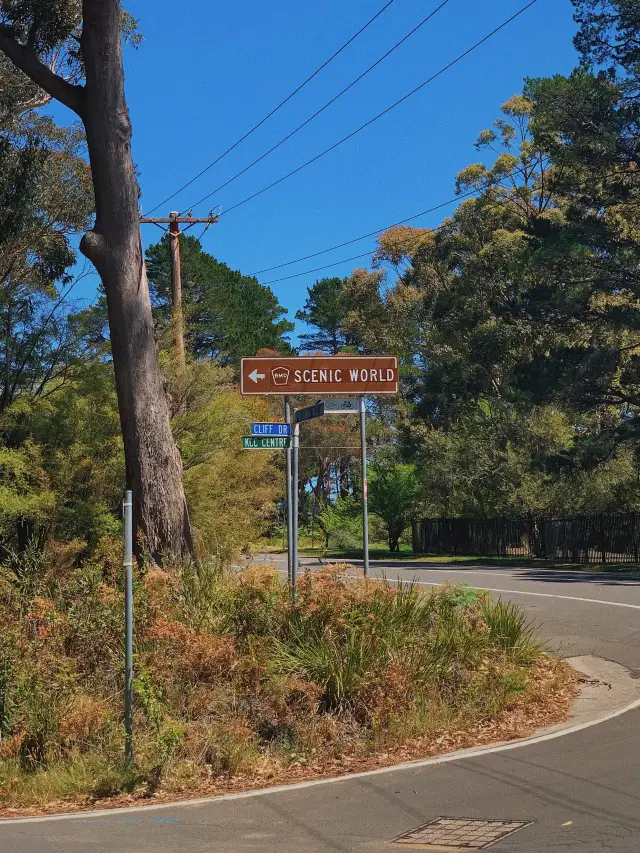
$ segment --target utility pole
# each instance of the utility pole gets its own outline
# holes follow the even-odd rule
[[[168,225],[168,232],[170,236],[171,277],[172,293],[172,322],[174,346],[174,353],[176,366],[180,371],[185,365],[184,324],[182,301],[182,288],[180,250],[180,224],[186,224],[190,227],[199,223],[209,225],[217,222],[220,218],[211,214],[207,217],[193,217],[190,213],[186,216],[182,216],[174,210],[167,218],[140,217],[141,224],[153,224],[159,226]]]
[[[184,368],[185,364],[184,331],[184,323],[182,301],[182,289],[180,247],[180,224],[178,220],[179,212],[170,213],[170,223],[169,228],[170,244],[172,298],[172,319],[175,360],[178,368]]]

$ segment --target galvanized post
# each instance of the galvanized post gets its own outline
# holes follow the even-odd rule
[[[287,515],[287,551],[288,573],[288,581],[291,586],[292,583],[293,534],[292,523],[293,514],[292,511],[292,453],[291,449],[286,449],[286,493]],[[285,423],[291,424],[291,406],[289,397],[285,396],[284,400],[285,414]]]
[[[133,559],[132,492],[126,490],[123,503],[124,533],[125,602],[125,729],[125,760],[130,763],[133,759],[133,581],[132,577]]]
[[[293,477],[292,484],[293,498],[292,502],[293,506],[292,513],[293,517],[292,536],[292,561],[291,584],[291,591],[292,599],[295,601],[297,594],[298,558],[298,531],[299,491],[298,487],[299,473],[299,453],[300,427],[297,422],[294,426],[293,439]]]
[[[360,426],[361,448],[362,482],[363,525],[363,550],[364,576],[367,577],[369,573],[369,542],[368,519],[368,490],[367,467],[366,423],[366,414],[365,397],[360,397]]]

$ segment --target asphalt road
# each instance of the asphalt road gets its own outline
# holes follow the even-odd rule
[[[0,824],[0,853],[129,853],[213,853],[317,853],[323,851],[378,853],[421,848],[392,845],[391,839],[440,816],[527,821],[532,825],[490,848],[497,853],[546,853],[570,851],[585,853],[637,853],[640,849],[640,711],[633,711],[594,727],[550,741],[453,762],[398,771],[264,795],[193,806],[175,806],[153,811],[133,811],[94,818],[78,816],[61,821]],[[464,582],[521,603],[541,626],[541,632],[562,655],[593,654],[621,663],[640,674],[640,578],[528,569],[480,568],[441,569],[432,567],[385,565],[386,576],[413,579],[426,586],[446,582]]]

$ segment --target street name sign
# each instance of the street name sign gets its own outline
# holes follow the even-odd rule
[[[329,394],[350,394],[364,396],[374,396],[398,393],[399,385],[397,358],[392,356],[304,356],[300,357],[262,357],[243,358],[241,365],[241,395],[311,395],[319,397]]]
[[[251,432],[252,436],[291,436],[291,424],[268,422],[266,423],[252,423],[251,428]]]
[[[324,415],[325,409],[324,401],[320,401],[311,406],[298,410],[294,414],[294,419],[296,423],[300,423],[309,420],[321,417]]]
[[[291,438],[286,436],[256,436],[246,437],[242,437],[242,448],[253,450],[285,450],[291,448]]]
[[[330,398],[324,400],[325,408],[325,414],[359,413],[360,409],[360,400],[357,398]]]

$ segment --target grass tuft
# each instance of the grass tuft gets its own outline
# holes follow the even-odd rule
[[[465,587],[447,586],[425,594],[416,586],[347,578],[339,566],[303,575],[295,605],[273,567],[258,566],[241,573],[224,573],[217,566],[203,567],[197,577],[192,566],[138,574],[135,581],[135,767],[122,764],[123,598],[117,575],[98,560],[58,577],[56,584],[31,583],[0,589],[0,619],[5,627],[0,639],[0,801],[6,806],[31,806],[67,800],[88,800],[128,793],[145,797],[160,790],[176,792],[226,780],[274,778],[293,767],[325,767],[344,760],[358,760],[419,737],[443,737],[446,731],[472,727],[494,718],[531,687],[533,670],[544,654],[522,610]]]

